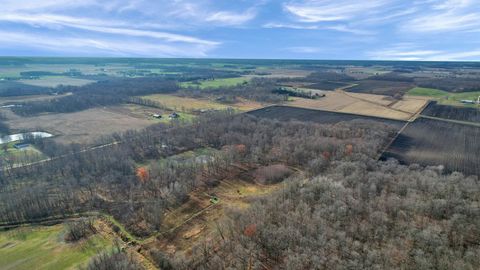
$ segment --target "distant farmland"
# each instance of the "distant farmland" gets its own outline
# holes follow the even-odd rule
[[[198,87],[202,89],[205,88],[213,88],[226,87],[230,87],[235,86],[239,84],[247,83],[250,79],[246,77],[236,77],[234,78],[228,78],[209,80],[202,80],[198,81],[181,83],[182,88],[183,87]]]
[[[467,125],[438,120],[422,118],[418,118],[415,122],[411,123],[397,138],[387,151],[383,154],[382,159],[393,158],[398,159],[401,163],[408,164],[416,163],[424,166],[431,165],[444,165],[447,172],[458,171],[468,175],[480,175],[480,128],[473,125]]]
[[[365,116],[345,113],[341,113],[326,111],[284,106],[272,106],[249,112],[248,114],[259,117],[276,119],[282,121],[298,120],[299,121],[309,121],[324,124],[333,124],[344,121],[361,120],[368,120],[383,123],[391,126],[395,128],[400,129],[406,122],[402,121],[383,118]]]

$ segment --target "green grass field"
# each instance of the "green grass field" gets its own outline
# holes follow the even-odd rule
[[[229,107],[229,106],[222,104],[216,102],[212,100],[202,99],[198,99],[186,97],[181,97],[172,95],[158,94],[144,96],[141,98],[152,100],[160,103],[173,110],[183,112],[188,112],[192,110],[209,109],[225,109]]]
[[[210,88],[229,87],[248,82],[249,78],[242,77],[238,77],[236,78],[217,79],[211,80],[207,80],[199,81],[198,83],[192,82],[180,83],[181,87],[198,87],[202,89],[206,88]]]
[[[480,91],[470,92],[452,93],[436,89],[416,87],[408,91],[407,95],[415,96],[419,96],[430,97],[435,100],[437,100],[440,104],[453,105],[475,106],[477,105],[472,105],[464,104],[459,101],[464,100],[476,100],[480,95]]]
[[[63,237],[65,228],[63,224],[52,226],[36,226],[19,228],[9,231],[0,232],[0,269],[75,269],[87,263],[91,257],[103,251],[108,250],[112,247],[111,241],[104,238],[99,234],[92,236],[87,240],[73,244],[64,242]]]

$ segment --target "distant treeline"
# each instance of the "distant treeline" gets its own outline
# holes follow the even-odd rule
[[[299,97],[303,98],[312,99],[318,98],[321,96],[319,95],[314,95],[312,91],[292,90],[283,87],[279,87],[271,92],[277,94],[282,95],[286,95],[295,97]]]
[[[54,92],[59,93],[63,93],[58,90],[54,91],[50,88],[29,85],[13,81],[2,81],[0,84],[0,97],[23,96],[34,95],[38,95],[51,94]]]
[[[287,100],[287,96],[274,93],[274,92],[278,87],[275,80],[259,78],[254,78],[250,80],[248,84],[240,84],[233,86],[229,86],[199,89],[193,88],[187,89],[183,89],[178,92],[179,95],[187,96],[196,98],[201,97],[210,97],[215,96],[218,102],[227,103],[233,103],[238,102],[238,98],[242,98],[260,102],[277,103],[281,103]]]
[[[422,87],[438,89],[450,92],[463,92],[480,91],[480,78],[472,78],[450,77],[443,78],[416,78],[415,82],[418,86]]]
[[[179,88],[174,81],[161,78],[147,77],[145,78],[123,79],[116,79],[98,82],[79,87],[69,86],[61,86],[57,88],[61,92],[71,92],[72,95],[62,97],[50,100],[43,101],[27,102],[22,104],[23,106],[12,108],[12,111],[20,115],[25,116],[48,112],[62,113],[79,111],[98,106],[104,106],[116,104],[127,101],[130,96],[143,95],[158,93],[167,93],[174,92]]]

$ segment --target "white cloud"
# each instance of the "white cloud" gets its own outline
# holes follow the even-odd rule
[[[404,43],[402,44],[398,44],[388,49],[382,50],[378,50],[373,52],[367,53],[370,59],[379,60],[392,60],[415,61],[455,61],[476,60],[480,60],[480,49],[476,50],[468,51],[457,51],[439,50],[423,49],[413,44]]]
[[[215,12],[207,16],[205,20],[209,22],[217,22],[226,25],[240,25],[245,23],[255,18],[256,16],[256,12],[252,9],[250,9],[243,13],[236,13],[227,11],[223,11]]]
[[[479,61],[480,59],[480,49],[478,50],[469,51],[457,52],[453,52],[435,55],[434,56],[425,58],[425,60],[430,61]]]
[[[288,29],[307,30],[330,30],[334,31],[350,33],[358,35],[370,35],[375,34],[371,31],[352,28],[351,28],[347,25],[337,25],[323,26],[308,24],[292,24],[272,23],[268,23],[261,26],[264,28],[284,28]]]
[[[268,23],[263,25],[263,28],[285,28],[294,29],[311,30],[315,30],[319,29],[319,27],[315,25],[309,25],[291,24],[273,23]]]
[[[378,11],[379,8],[386,5],[392,1],[386,0],[370,0],[366,1],[350,0],[305,0],[301,1],[296,1],[287,3],[283,6],[285,10],[296,17],[300,22],[320,22],[343,21],[349,20],[358,16],[364,16],[368,13],[372,13]]]
[[[353,28],[348,27],[350,26],[344,25],[332,25],[334,26],[329,26],[325,27],[326,29],[333,30],[337,31],[342,32],[350,33],[358,35],[372,35],[375,33],[372,31],[364,30]]]
[[[95,55],[128,56],[143,56],[166,57],[205,57],[212,47],[200,44],[174,44],[154,42],[132,41],[118,40],[120,39],[95,38],[61,37],[49,35],[49,36],[27,33],[19,33],[4,31],[0,31],[0,47],[8,48],[19,44],[23,44],[27,47],[40,49],[57,53],[62,53],[82,55]]]
[[[322,50],[321,48],[305,46],[297,46],[295,47],[289,47],[284,49],[286,50],[295,53],[302,53],[309,54],[321,52]]]
[[[34,25],[44,25],[56,27],[57,26],[66,26],[91,31],[112,34],[117,34],[129,36],[147,37],[165,40],[171,42],[178,42],[195,43],[213,46],[219,45],[219,43],[188,36],[156,31],[142,30],[120,27],[126,25],[126,23],[105,21],[86,18],[81,18],[49,14],[7,14],[5,15],[0,15],[0,21],[8,21],[20,23],[26,23]],[[111,27],[114,25],[119,26],[119,27]]]
[[[423,7],[422,12],[418,12],[414,17],[401,28],[406,31],[417,32],[440,32],[463,31],[470,31],[480,28],[480,5],[471,0],[446,0],[442,1],[436,1],[432,4]]]

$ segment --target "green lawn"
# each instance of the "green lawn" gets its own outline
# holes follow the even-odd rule
[[[421,96],[430,97],[435,100],[436,100],[441,104],[454,105],[477,106],[473,105],[464,104],[459,101],[464,100],[476,100],[480,95],[480,91],[470,92],[452,93],[436,89],[416,87],[408,91],[406,95],[417,96]]]
[[[45,157],[42,152],[39,151],[39,150],[32,146],[22,149],[17,149],[12,146],[17,142],[12,142],[7,144],[6,150],[5,152],[4,146],[2,143],[0,146],[0,159],[7,160],[11,160],[13,159],[15,161],[28,159],[31,161],[41,160],[45,158]],[[18,162],[13,162],[16,163]]]
[[[441,90],[429,88],[415,87],[407,92],[408,95],[417,96],[439,97],[441,97],[448,96],[450,93]]]
[[[198,87],[202,89],[205,88],[211,88],[226,87],[233,86],[244,83],[249,81],[249,78],[242,77],[239,77],[235,78],[228,78],[222,79],[206,80],[198,81],[198,83],[192,82],[181,83],[180,85],[183,87]]]
[[[112,247],[111,241],[97,234],[82,242],[73,244],[64,242],[63,237],[65,228],[63,224],[52,226],[35,226],[19,228],[9,231],[0,232],[0,269],[74,269],[87,263],[91,257],[99,253]]]

